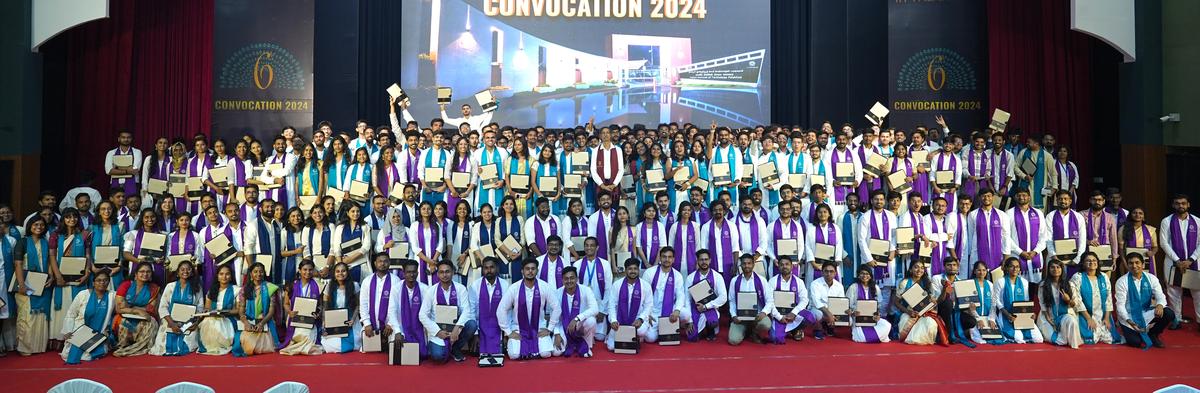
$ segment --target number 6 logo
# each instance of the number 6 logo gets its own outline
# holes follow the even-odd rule
[[[270,87],[273,81],[273,76],[274,72],[273,67],[269,62],[273,56],[272,52],[265,51],[260,53],[255,62],[253,72],[253,77],[256,87],[261,90],[265,90]]]
[[[946,73],[941,63],[944,59],[943,55],[938,55],[931,58],[927,66],[927,70],[926,74],[928,87],[934,91],[938,91],[943,88],[946,82]]]

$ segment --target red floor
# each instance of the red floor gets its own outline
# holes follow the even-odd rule
[[[0,360],[0,379],[3,392],[41,392],[66,379],[81,377],[97,380],[120,392],[150,392],[176,381],[190,381],[212,386],[219,392],[260,392],[280,381],[294,380],[307,384],[316,392],[383,391],[524,391],[641,391],[754,390],[758,391],[811,390],[915,392],[941,387],[975,392],[998,391],[1036,391],[1147,392],[1179,382],[1200,387],[1200,370],[1194,366],[1200,357],[1200,334],[1192,323],[1183,330],[1167,332],[1163,337],[1169,348],[1144,351],[1123,346],[1095,345],[1073,350],[1043,344],[967,347],[920,347],[894,343],[874,345],[852,343],[845,338],[791,342],[783,346],[746,343],[735,348],[722,342],[686,343],[679,347],[644,346],[643,352],[635,356],[610,354],[598,344],[596,357],[512,362],[499,369],[478,369],[471,363],[409,367],[387,366],[381,354],[353,354],[304,357],[265,355],[242,359],[194,355],[178,358],[143,356],[132,358],[106,358],[79,366],[66,367],[55,353],[23,358],[14,354]]]

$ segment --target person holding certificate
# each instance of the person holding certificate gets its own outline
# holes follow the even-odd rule
[[[322,347],[317,344],[318,334],[319,312],[318,301],[321,297],[321,289],[314,277],[315,265],[310,261],[301,261],[298,278],[285,287],[287,300],[282,302],[283,310],[286,320],[287,331],[284,336],[285,344],[279,352],[284,355],[318,355],[324,352]]]
[[[960,343],[971,348],[975,347],[969,332],[976,327],[977,320],[971,312],[977,307],[979,295],[976,287],[975,295],[959,289],[964,285],[971,286],[969,279],[960,281],[959,270],[959,261],[953,257],[948,257],[942,260],[942,273],[934,275],[930,281],[931,287],[930,295],[937,304],[935,309],[948,333],[950,344]],[[968,304],[967,309],[962,309],[959,305]]]
[[[554,297],[556,290],[547,283],[537,279],[537,262],[532,259],[525,259],[521,266],[522,279],[506,288],[497,309],[496,316],[502,331],[507,339],[507,355],[511,360],[545,358],[551,357],[554,349],[552,334],[561,322],[561,310],[559,302]]]
[[[687,154],[686,144],[682,141],[676,141],[671,142],[671,154],[670,156],[671,168],[667,176],[672,179],[673,188],[670,192],[671,198],[671,205],[677,212],[681,203],[688,200],[690,190],[699,178],[699,172],[696,161],[692,157]],[[682,182],[679,180],[687,178]]]
[[[119,130],[117,137],[118,147],[106,152],[104,165],[105,173],[110,176],[110,187],[120,187],[128,194],[138,193],[139,188],[138,177],[141,173],[143,162],[143,155],[139,149],[132,147],[133,139],[132,131],[127,130]]]
[[[412,254],[417,257],[420,266],[419,273],[420,281],[426,285],[433,284],[437,263],[441,260],[445,249],[444,232],[444,223],[440,222],[433,215],[433,206],[428,202],[421,202],[419,209],[419,216],[416,223],[408,229],[407,238],[411,240],[410,249]]]
[[[1145,269],[1152,277],[1161,270],[1155,267],[1159,246],[1158,228],[1148,225],[1144,209],[1136,207],[1129,211],[1124,222],[1120,224],[1119,241],[1119,250],[1114,257],[1120,258],[1120,271],[1127,271],[1128,268],[1124,256],[1130,253],[1142,253],[1145,258]]]
[[[1171,324],[1171,329],[1178,329],[1182,323],[1190,322],[1184,317],[1182,305],[1183,286],[1182,277],[1187,273],[1194,274],[1199,267],[1197,263],[1200,257],[1200,248],[1196,245],[1200,237],[1200,220],[1189,214],[1190,200],[1188,196],[1177,193],[1172,199],[1173,214],[1169,215],[1160,221],[1159,242],[1165,254],[1164,265],[1168,286],[1166,294],[1175,319]],[[1193,302],[1195,315],[1200,319],[1200,302]],[[1200,289],[1190,288],[1193,298],[1200,298]]]
[[[1124,337],[1126,344],[1133,347],[1147,349],[1151,346],[1161,348],[1165,347],[1159,336],[1172,320],[1177,322],[1173,309],[1163,306],[1167,298],[1164,294],[1158,281],[1144,272],[1144,258],[1139,254],[1134,253],[1126,257],[1129,264],[1129,272],[1116,281],[1114,305],[1120,322],[1121,333]]]
[[[148,353],[154,342],[158,327],[156,302],[159,298],[160,287],[152,281],[153,269],[150,262],[143,261],[138,263],[133,270],[133,279],[123,283],[116,293],[117,299],[115,312],[120,315],[114,319],[117,326],[116,343],[113,354],[118,357],[135,356]]]
[[[241,287],[242,291],[238,296],[237,303],[237,313],[239,320],[237,326],[239,332],[232,351],[235,357],[241,357],[274,352],[279,343],[275,337],[279,337],[275,322],[276,304],[281,302],[276,299],[278,287],[268,281],[265,272],[265,267],[259,263],[255,263],[249,268],[245,284]]]
[[[880,291],[879,301],[882,306],[881,310],[884,315],[889,313],[894,286],[897,280],[895,277],[900,274],[896,257],[896,241],[894,237],[894,230],[898,224],[898,220],[893,212],[884,209],[885,199],[883,190],[877,190],[870,195],[871,209],[858,220],[857,235],[862,265],[873,267],[872,278],[878,279],[883,287]]]
[[[921,305],[934,300],[930,296],[932,286],[929,278],[926,274],[926,268],[921,262],[913,261],[909,265],[904,279],[897,283],[896,294],[893,299],[892,307],[900,313],[898,322],[899,330],[899,339],[908,344],[919,345],[932,345],[936,343],[948,345],[948,333],[945,326],[936,311],[936,307],[922,312]],[[919,286],[925,296],[917,303],[913,303],[913,297],[907,294],[915,286]]]
[[[196,326],[190,318],[202,305],[203,297],[199,277],[195,272],[193,261],[182,261],[176,269],[177,280],[166,284],[158,302],[159,329],[155,337],[154,346],[150,348],[149,354],[159,356],[182,356],[197,350],[198,335],[196,330]]]
[[[994,192],[989,188],[982,188],[978,193],[979,207],[968,214],[967,219],[967,232],[975,235],[970,239],[970,244],[973,245],[971,255],[977,259],[984,261],[993,269],[1000,266],[1004,257],[1011,254],[1013,237],[1009,232],[1012,227],[1011,218],[1004,212],[994,207],[993,200]]]
[[[49,257],[51,250],[46,235],[47,228],[45,220],[39,216],[34,216],[27,225],[27,235],[15,244],[13,258],[15,263],[14,278],[17,290],[15,294],[17,351],[23,355],[27,355],[45,352],[47,348],[51,314],[53,281],[49,278],[52,273]]]
[[[421,201],[433,203],[444,200],[444,195],[450,184],[444,181],[448,174],[444,172],[453,155],[450,151],[452,140],[440,133],[433,133],[432,138],[433,144],[422,153],[418,165],[420,176],[418,180],[422,190]],[[394,182],[398,181],[398,177],[389,180]]]
[[[644,265],[647,269],[660,263],[660,249],[668,245],[667,236],[667,225],[660,220],[658,216],[658,210],[654,203],[647,203],[642,206],[642,220],[635,228],[637,244],[635,252],[636,256],[639,260],[644,261]]]
[[[957,144],[952,142],[944,144],[941,149],[928,158],[931,166],[931,195],[945,198],[953,207],[957,200],[959,188],[962,184],[963,170],[960,158],[953,150]],[[956,139],[956,135],[950,137],[952,141]]]
[[[215,276],[215,283],[207,290],[203,311],[210,313],[198,322],[199,328],[198,353],[217,356],[229,354],[236,344],[240,349],[240,332],[237,328],[238,317],[234,315],[236,304],[241,288],[234,283],[234,272],[232,266],[226,264],[218,267]]]
[[[460,201],[474,202],[473,194],[477,186],[477,169],[471,155],[471,150],[466,138],[458,138],[454,143],[454,153],[450,158],[449,171],[444,174],[444,181],[447,186],[444,197],[448,206],[456,207],[450,214],[450,219],[455,219],[458,214],[457,207]],[[460,189],[457,185],[457,178],[467,178],[465,189]],[[472,209],[470,214],[475,213]]]
[[[1047,242],[1048,253],[1051,258],[1062,260],[1067,267],[1067,275],[1072,274],[1078,271],[1078,264],[1083,254],[1087,249],[1086,231],[1084,217],[1079,213],[1071,209],[1074,200],[1069,192],[1060,190],[1054,194],[1056,210],[1048,214],[1050,237]]]
[[[337,226],[333,229],[331,250],[328,261],[327,268],[338,262],[343,262],[350,266],[352,281],[370,274],[370,268],[367,263],[371,249],[371,232],[362,218],[362,209],[357,205],[349,205]]]
[[[1035,208],[1042,209],[1047,206],[1046,199],[1051,194],[1051,190],[1048,168],[1054,157],[1042,148],[1040,139],[1035,134],[1027,137],[1027,147],[1016,154],[1016,162],[1020,171],[1017,175],[1019,187],[1027,189],[1033,197],[1033,204]]]
[[[789,337],[797,341],[803,340],[805,327],[815,324],[818,320],[818,316],[809,309],[809,291],[800,278],[793,274],[792,257],[786,255],[780,257],[778,265],[778,274],[771,278],[768,287],[773,288],[776,305],[770,312],[773,323],[772,330],[772,339],[775,344],[784,344]],[[787,300],[787,303],[779,303],[780,300]]]
[[[90,233],[86,233],[79,213],[75,208],[67,207],[62,214],[62,224],[48,235],[50,270],[50,280],[54,282],[52,297],[54,305],[51,309],[50,340],[61,341],[64,322],[68,317],[67,313],[72,299],[78,294],[86,290],[90,276],[87,261],[91,259],[91,246],[87,243]]]
[[[830,168],[830,176],[826,176],[826,183],[833,186],[833,197],[835,205],[842,205],[846,204],[847,195],[855,192],[854,187],[863,180],[862,165],[848,147],[849,136],[845,134],[838,134],[836,138],[836,146],[825,159],[821,161],[820,166],[815,165],[810,171],[819,171],[826,168]],[[812,183],[811,179],[812,173],[810,173],[810,187]]]
[[[107,339],[116,303],[114,294],[109,288],[109,277],[107,271],[96,272],[92,284],[92,288],[76,295],[72,300],[68,314],[74,317],[65,324],[62,333],[66,342],[60,355],[67,364],[79,364],[83,361],[89,361],[98,359],[108,353]],[[86,344],[96,345],[90,352],[75,344],[82,342]],[[77,333],[81,335],[89,332],[98,335],[91,338],[81,336],[75,337]],[[97,345],[92,340],[98,339],[105,342]]]
[[[295,200],[291,202],[291,206],[301,206],[300,197],[314,197],[323,195],[328,186],[327,174],[321,167],[321,163],[317,157],[317,152],[315,147],[311,144],[305,144],[300,153],[293,172],[291,182],[297,187],[294,192]]]
[[[732,316],[729,335],[729,344],[738,346],[748,335],[752,342],[761,343],[770,338],[772,322],[769,317],[775,306],[772,294],[767,293],[767,287],[768,281],[761,276],[754,272],[755,260],[751,254],[742,254],[739,258],[739,273],[730,280],[729,291],[736,296],[730,296],[729,305],[729,311]]]
[[[473,313],[471,298],[465,286],[454,281],[455,274],[453,264],[447,261],[440,261],[437,266],[437,283],[426,288],[420,304],[419,319],[428,340],[430,360],[443,364],[452,357],[456,363],[466,360],[462,350],[478,329],[478,324]]]
[[[1017,257],[1009,257],[1004,262],[1003,268],[1005,275],[997,285],[997,304],[999,313],[996,319],[1002,333],[1007,340],[1019,343],[1043,343],[1043,337],[1041,331],[1035,326],[1029,324],[1018,327],[1016,323],[1017,315],[1013,303],[1018,302],[1027,302],[1032,303],[1032,299],[1027,292],[1030,287],[1028,281],[1021,277],[1020,265]]]
[[[848,287],[845,293],[849,300],[850,313],[855,321],[852,330],[852,338],[853,342],[878,343],[885,343],[891,341],[889,336],[892,326],[889,320],[880,317],[880,292],[873,275],[874,269],[866,265],[862,265],[857,269],[855,282]],[[864,317],[871,316],[874,324],[873,326],[857,323],[859,316]],[[868,304],[873,307],[874,312],[869,312]],[[829,268],[823,266],[823,273]]]
[[[976,196],[977,192],[985,187],[991,189],[991,178],[995,164],[992,161],[992,155],[985,150],[987,137],[982,133],[976,132],[971,135],[972,144],[971,149],[966,152],[963,157],[966,161],[963,185],[963,192],[967,195],[973,198]]]
[[[528,142],[521,138],[517,138],[512,141],[513,146],[506,165],[507,171],[503,174],[508,196],[514,198],[518,213],[523,218],[528,218],[533,211],[532,186],[534,179],[532,179],[532,161],[528,147]]]
[[[701,229],[701,238],[706,246],[704,248],[710,252],[716,265],[716,270],[725,277],[730,278],[738,274],[736,266],[741,250],[740,246],[741,242],[737,225],[727,220],[727,204],[718,200],[711,204],[710,209],[713,215],[711,220],[704,224]]]
[[[1015,196],[1016,205],[1006,213],[1012,218],[1013,229],[1009,233],[1014,237],[1011,250],[1019,258],[1026,279],[1034,283],[1040,282],[1043,263],[1043,254],[1048,242],[1046,238],[1050,238],[1049,227],[1042,212],[1032,206],[1029,191],[1024,189],[1016,189]]]
[[[494,207],[499,206],[506,192],[504,177],[499,175],[507,172],[505,166],[509,159],[509,153],[504,149],[496,145],[496,131],[484,131],[483,136],[484,147],[473,152],[472,159],[476,175],[473,181],[477,189],[475,206],[481,207],[485,204],[489,204]]]
[[[666,176],[668,164],[668,159],[664,152],[661,144],[655,143],[648,146],[647,154],[642,154],[637,163],[637,195],[635,201],[635,206],[641,206],[648,203],[653,204],[658,191],[664,191],[666,190],[650,189],[649,175],[652,171],[657,180],[661,181],[669,187],[667,182],[670,178]]]
[[[566,227],[557,216],[551,215],[550,201],[544,197],[536,199],[536,215],[526,219],[523,225],[523,243],[530,256],[543,256],[547,250],[548,239],[552,236],[559,237],[565,247],[573,247],[570,237],[566,236]],[[558,281],[550,281],[555,284]]]
[[[616,338],[618,329],[631,327],[636,331],[634,341],[647,340],[651,325],[649,319],[654,306],[655,293],[651,283],[643,279],[640,275],[640,262],[635,259],[631,258],[624,262],[624,276],[613,281],[610,287],[613,292],[613,297],[608,301],[607,314],[613,317],[608,324],[611,334],[607,335],[606,344],[610,351],[616,351]]]
[[[322,292],[323,315],[322,322],[322,346],[324,353],[345,353],[357,350],[362,346],[362,324],[357,316],[359,304],[359,283],[352,280],[349,265],[340,262],[334,265],[332,278]],[[349,325],[338,325],[345,329],[341,337],[330,336],[331,321],[324,320],[332,310],[343,310],[348,321]],[[372,265],[372,270],[376,267]]]
[[[1086,344],[1101,343],[1110,344],[1114,343],[1114,338],[1118,339],[1118,343],[1123,342],[1123,337],[1115,337],[1111,334],[1116,327],[1113,315],[1112,290],[1108,275],[1099,269],[1099,258],[1092,251],[1084,254],[1081,271],[1070,278],[1070,285],[1072,293],[1078,293],[1079,302],[1076,311],[1079,317],[1078,325],[1081,338]]]
[[[674,338],[668,341],[678,341],[679,332],[686,332],[688,328],[688,323],[692,320],[690,310],[687,306],[688,300],[685,293],[687,289],[685,284],[684,277],[678,270],[674,269],[675,259],[675,250],[670,246],[664,246],[660,252],[660,263],[647,269],[644,277],[649,279],[650,287],[654,290],[652,308],[649,313],[649,321],[650,327],[647,332],[646,341],[652,343],[658,341],[663,328],[663,318],[667,318],[667,326]]]
[[[829,297],[846,297],[842,284],[837,278],[839,263],[832,261],[823,261],[821,268],[821,276],[813,281],[809,287],[809,312],[819,319],[820,325],[814,326],[813,335],[815,339],[822,340],[827,336],[834,337],[835,312],[829,308]]]

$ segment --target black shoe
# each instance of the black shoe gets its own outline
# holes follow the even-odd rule
[[[1158,348],[1165,348],[1165,346],[1161,339],[1157,338],[1152,338],[1152,346]]]
[[[462,362],[466,359],[464,355],[460,353],[461,354],[453,354],[452,357],[455,362]]]
[[[1179,330],[1181,327],[1181,321],[1177,320],[1168,325],[1168,329],[1171,330]]]

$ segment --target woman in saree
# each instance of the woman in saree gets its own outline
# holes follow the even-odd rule
[[[48,344],[49,324],[50,319],[53,281],[47,280],[38,296],[25,280],[28,272],[51,274],[49,259],[50,247],[46,237],[47,225],[44,219],[36,215],[26,225],[27,235],[18,241],[14,251],[15,273],[16,288],[21,288],[15,292],[17,325],[16,323],[17,351],[23,356],[45,352]]]
[[[158,329],[156,301],[158,297],[160,288],[152,282],[153,268],[150,262],[143,261],[138,263],[133,271],[133,279],[125,282],[117,289],[116,298],[117,303],[114,329],[117,333],[117,342],[113,355],[119,357],[135,356],[148,353],[152,346]]]
[[[273,353],[276,348],[278,336],[273,316],[276,310],[275,296],[279,287],[266,280],[265,267],[260,263],[254,263],[250,269],[248,282],[244,285],[237,301],[237,311],[240,333],[238,342],[235,342],[233,352],[235,357],[242,357],[256,354]]]
[[[873,277],[873,267],[863,265],[858,268],[856,275],[857,280],[849,286],[846,292],[849,302],[851,313],[854,317],[858,317],[858,302],[868,300],[879,301],[879,289]],[[878,304],[874,314],[875,326],[859,326],[855,324],[852,329],[852,339],[856,342],[878,343],[890,341],[889,334],[892,326],[888,320],[880,317]]]
[[[900,311],[900,316],[898,320],[899,332],[899,339],[905,343],[917,345],[931,345],[937,343],[949,345],[947,331],[941,319],[936,312],[936,307],[922,313],[918,310],[914,309],[917,305],[906,302],[901,295],[915,285],[920,286],[929,294],[931,283],[923,263],[914,260],[907,270],[906,278],[897,283],[895,294],[892,298],[892,308]],[[930,302],[934,299],[925,299]]]
[[[155,344],[150,351],[150,355],[163,356],[182,356],[197,350],[198,335],[195,330],[199,325],[193,324],[187,327],[189,321],[183,320],[173,320],[172,311],[176,306],[193,306],[197,312],[202,312],[203,298],[199,277],[192,261],[183,261],[178,265],[175,273],[177,279],[169,283],[164,287],[158,307],[158,313],[160,317],[160,325],[155,340]]]
[[[1113,289],[1107,274],[1099,270],[1099,260],[1096,254],[1092,252],[1084,252],[1082,263],[1082,270],[1071,277],[1070,282],[1071,290],[1078,295],[1081,305],[1076,310],[1079,317],[1079,329],[1084,342],[1090,344],[1094,343],[1123,344],[1123,336],[1113,334],[1116,324],[1113,315]]]
[[[344,337],[328,337],[329,332],[323,330],[322,346],[325,353],[345,353],[357,350],[361,347],[361,339],[362,324],[356,316],[359,303],[358,283],[351,281],[349,272],[350,270],[347,264],[343,262],[339,262],[334,266],[332,279],[322,294],[322,303],[325,310],[336,309],[347,309],[347,315],[351,316],[351,324],[348,331]]]
[[[314,310],[314,314],[308,315],[300,315],[296,309],[298,299],[305,298],[316,301],[321,298],[320,288],[313,276],[316,267],[313,262],[306,260],[301,262],[297,279],[291,282],[285,289],[288,300],[283,302],[284,313],[287,317],[287,333],[284,337],[289,340],[279,353],[286,355],[318,355],[323,353],[323,349],[317,342],[319,327],[319,310]],[[312,328],[293,325],[298,317],[306,317],[311,319],[313,324]]]
[[[235,314],[240,287],[234,284],[234,272],[231,264],[224,264],[219,266],[215,275],[215,284],[209,288],[205,301],[204,311],[218,313],[204,318],[199,323],[199,347],[198,352],[208,355],[224,355],[230,353],[234,347],[235,343],[240,344],[237,323],[238,319]]]
[[[1043,273],[1042,281],[1039,285],[1039,301],[1041,308],[1036,322],[1044,337],[1049,339],[1050,343],[1077,349],[1082,342],[1079,326],[1080,321],[1074,311],[1079,303],[1077,292],[1073,291],[1065,273],[1066,269],[1061,260],[1051,259]]]
[[[115,296],[109,289],[110,278],[107,271],[95,272],[91,289],[76,295],[73,299],[68,314],[72,316],[72,320],[64,324],[63,334],[65,340],[70,340],[73,332],[80,326],[86,326],[95,332],[107,337],[110,332],[109,327],[114,314],[115,304]],[[90,352],[86,352],[77,346],[67,343],[60,355],[67,364],[78,364],[83,361],[88,361],[98,359],[108,353],[107,338],[106,343],[98,346]]]

